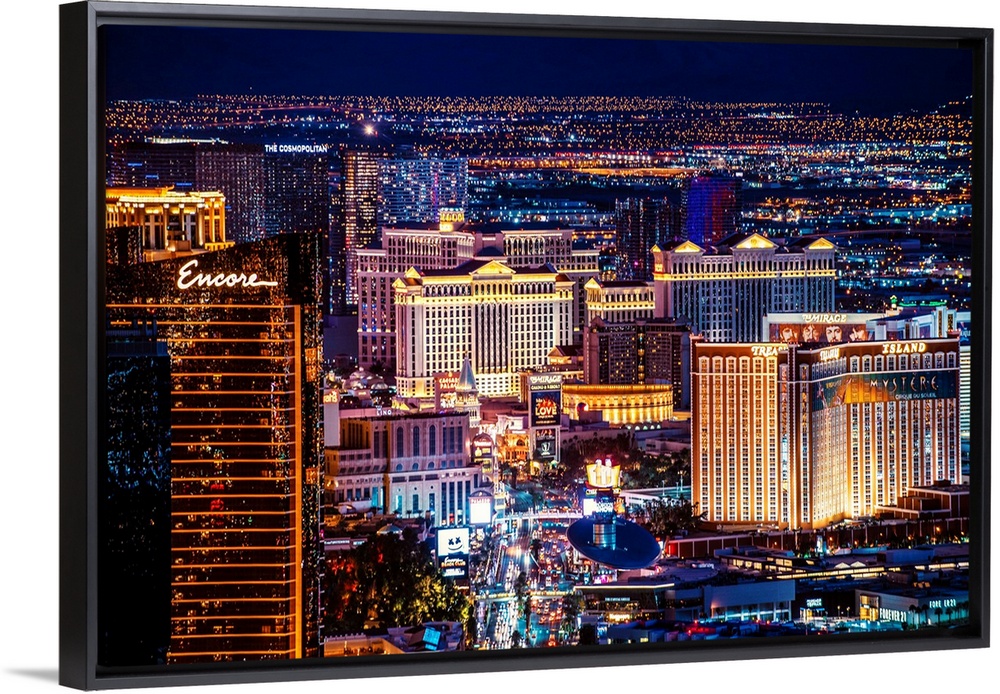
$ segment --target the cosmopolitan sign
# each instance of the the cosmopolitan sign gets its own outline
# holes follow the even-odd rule
[[[328,149],[327,145],[321,144],[264,144],[265,153],[294,153],[317,154],[323,154],[327,153]]]
[[[275,281],[267,281],[259,279],[256,273],[233,272],[203,273],[197,271],[199,260],[193,259],[183,265],[178,271],[176,286],[183,291],[190,288],[227,287],[253,288],[260,287],[274,287],[279,284]]]

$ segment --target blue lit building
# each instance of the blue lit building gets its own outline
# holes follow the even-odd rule
[[[742,207],[742,179],[720,174],[697,175],[685,183],[682,199],[683,235],[689,240],[702,247],[712,246],[738,231]]]

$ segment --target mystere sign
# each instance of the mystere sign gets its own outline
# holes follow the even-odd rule
[[[953,371],[941,371],[916,374],[879,375],[875,374],[856,374],[834,379],[817,384],[814,394],[813,409],[822,409],[843,404],[853,404],[948,398],[953,398],[957,396],[955,375]]]

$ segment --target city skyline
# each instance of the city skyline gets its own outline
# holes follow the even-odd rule
[[[174,368],[174,387],[170,412],[157,415],[172,430],[173,628],[167,660],[247,659],[680,640],[940,627],[969,616],[960,557],[968,552],[968,415],[971,278],[971,52],[934,49],[482,36],[383,35],[376,51],[362,34],[314,34],[234,30],[246,47],[268,38],[280,66],[235,49],[227,29],[211,47],[190,29],[143,29],[124,41],[108,26],[108,227],[117,227],[108,261],[141,267],[109,273],[112,296],[128,273],[150,274],[186,299],[176,310],[160,306],[154,281],[113,306],[116,323],[161,319]],[[230,335],[214,325],[217,316],[247,319],[238,292],[292,281],[308,287],[311,273],[332,292],[289,307],[281,322]],[[267,609],[213,575],[260,576],[250,524],[262,514],[284,514],[271,582],[289,584]],[[186,86],[157,85],[159,97],[139,98],[118,55],[157,60],[156,50],[181,37],[197,48],[174,63]],[[914,598],[885,583],[890,553],[898,549],[946,564],[946,580]],[[332,82],[299,80],[310,64],[342,65],[362,54],[371,59]],[[734,576],[759,580],[768,561],[796,578],[775,591],[758,581],[727,593]],[[849,574],[869,590],[862,596],[831,588],[826,607],[811,583]],[[275,212],[256,241],[243,229],[253,203]],[[615,598],[601,591],[631,590],[624,569],[648,571],[653,585]],[[922,61],[937,66],[923,75],[923,98],[900,69]],[[426,589],[391,598],[379,585],[403,583],[421,575]],[[319,562],[290,579],[280,571],[303,556]],[[845,565],[839,556],[871,549],[886,556]],[[299,439],[324,441],[319,453],[285,450]],[[244,439],[276,451],[273,461],[236,444]],[[679,575],[699,586],[684,598],[670,582]],[[277,276],[266,271],[305,262],[306,274]],[[195,396],[225,405],[191,413]],[[308,260],[288,239],[312,237]],[[481,61],[455,61],[475,44]],[[937,600],[937,619],[915,614]],[[905,429],[907,445],[893,446],[897,425]],[[189,463],[199,464],[196,477],[176,476]],[[734,548],[746,540],[766,559]],[[216,72],[238,73],[247,90]],[[216,293],[240,308],[220,310]]]

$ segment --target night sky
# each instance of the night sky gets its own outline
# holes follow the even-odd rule
[[[198,94],[479,96],[490,95],[580,95],[679,96],[716,101],[815,101],[829,103],[838,109],[883,112],[924,109],[971,94],[973,55],[962,49],[633,40],[581,38],[364,33],[323,31],[105,26],[108,99],[188,98]]]

